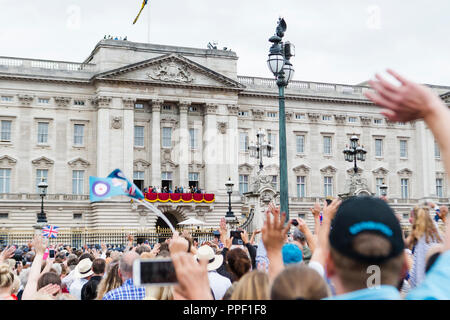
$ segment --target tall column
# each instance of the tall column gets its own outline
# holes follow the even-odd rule
[[[427,146],[428,142],[427,135],[427,131],[425,127],[425,123],[422,121],[416,121],[416,153],[418,156],[416,163],[417,163],[417,172],[414,172],[415,177],[417,182],[417,187],[418,195],[421,199],[421,197],[426,198],[430,196],[430,185],[435,185],[431,180],[431,176],[432,172],[430,172],[429,156],[434,154],[434,150],[428,150]],[[414,186],[411,187],[415,188]]]
[[[205,188],[206,192],[211,192],[218,189],[218,161],[217,154],[218,156],[217,141],[217,118],[216,114],[218,106],[211,104],[206,104],[204,111],[204,119],[203,142],[203,158],[205,166],[204,168],[205,182]]]
[[[239,188],[239,171],[238,167],[239,163],[239,141],[238,120],[237,116],[240,108],[236,105],[228,105],[228,119],[229,125],[227,133],[227,140],[226,145],[227,156],[226,158],[228,166],[228,170],[227,175],[231,178],[235,185],[234,190],[237,195]],[[222,184],[221,180],[221,187],[226,182],[227,178]]]
[[[151,183],[152,186],[161,186],[161,136],[160,119],[161,105],[163,104],[163,100],[152,100],[152,122],[151,148],[151,170],[152,174]]]
[[[123,171],[126,177],[127,177],[131,180],[133,179],[133,175],[134,147],[134,109],[135,99],[128,98],[123,100],[123,163]]]
[[[110,172],[110,120],[110,111],[109,107],[112,100],[110,97],[98,97],[93,101],[97,106],[97,149],[96,151],[97,157],[96,161],[97,169],[96,173],[98,177],[106,177]]]
[[[183,188],[188,188],[189,154],[189,141],[188,118],[187,114],[190,103],[191,102],[182,100],[179,103],[180,120],[179,137],[179,185],[185,187]]]

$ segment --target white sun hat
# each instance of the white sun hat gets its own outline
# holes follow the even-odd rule
[[[84,258],[86,259],[81,260],[75,268],[74,270],[75,270],[74,276],[78,278],[85,278],[90,276],[93,274],[92,267],[92,261],[88,258]]]
[[[194,257],[199,261],[208,261],[207,268],[208,271],[216,270],[217,269],[222,265],[223,261],[223,256],[221,255],[216,255],[215,256],[214,251],[209,245],[205,245],[200,247],[197,251],[197,253]]]

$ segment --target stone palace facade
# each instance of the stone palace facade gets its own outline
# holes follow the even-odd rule
[[[172,187],[196,185],[206,192],[215,194],[215,203],[156,203],[172,220],[180,222],[192,216],[204,221],[207,227],[216,227],[229,208],[225,184],[230,176],[235,185],[232,199],[233,211],[242,221],[249,220],[251,229],[261,226],[264,207],[278,194],[278,91],[274,79],[237,76],[237,55],[230,51],[188,48],[110,40],[101,40],[83,63],[0,57],[0,229],[30,229],[41,206],[36,184],[43,176],[49,184],[45,207],[49,223],[64,229],[77,228],[155,228],[157,221],[155,216],[122,196],[94,204],[89,202],[89,175],[103,177],[116,168],[120,168],[141,187],[168,185]],[[366,162],[359,162],[358,192],[377,194],[383,181],[388,187],[388,199],[407,222],[410,208],[425,198],[440,203],[449,203],[450,192],[440,155],[430,131],[423,122],[405,123],[392,123],[380,116],[379,109],[362,96],[368,86],[292,81],[286,89],[288,172],[291,217],[305,217],[310,224],[312,219],[309,209],[315,201],[347,192],[353,165],[345,161],[342,152],[354,133],[368,152]],[[255,139],[258,129],[263,129],[274,147],[273,158],[264,158],[264,171],[258,176],[258,161],[250,157],[247,148]],[[450,87],[431,86],[445,101],[450,102]]]

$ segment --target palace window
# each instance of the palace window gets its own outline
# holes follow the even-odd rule
[[[383,140],[381,139],[375,139],[375,157],[383,157]]]
[[[409,197],[409,179],[403,178],[401,180],[401,198],[404,199],[408,199]]]
[[[239,175],[239,191],[241,195],[242,195],[247,192],[248,192],[248,175]]]
[[[305,136],[303,135],[297,135],[296,138],[296,150],[298,154],[303,154],[305,151]]]
[[[239,111],[238,114],[239,116],[243,116],[247,117],[249,115],[248,111]]]
[[[297,197],[302,198],[306,197],[306,177],[304,176],[297,176]]]
[[[162,147],[166,148],[170,148],[172,145],[172,128],[170,127],[163,127],[162,130]]]
[[[144,178],[145,174],[144,171],[134,171],[133,174],[133,183],[141,190],[143,190],[144,186]]]
[[[193,149],[197,149],[198,147],[198,129],[190,128],[189,130],[190,144],[190,148]]]
[[[349,117],[348,120],[349,123],[356,123],[357,121],[357,117]]]
[[[84,125],[82,124],[75,124],[74,127],[74,145],[81,146],[84,144]]]
[[[1,141],[4,142],[10,142],[11,140],[11,127],[12,121],[8,120],[2,120],[1,123]]]
[[[9,96],[1,96],[1,102],[13,102],[13,97]]]
[[[161,178],[162,176],[161,188],[163,188],[167,187],[168,189],[172,189],[172,172],[162,172]]]
[[[278,187],[278,177],[277,175],[273,175],[272,178],[271,184],[274,189],[276,190]]]
[[[72,183],[72,194],[77,195],[82,195],[84,192],[84,170],[73,170]]]
[[[9,193],[10,191],[10,185],[11,169],[0,169],[0,193]]]
[[[194,187],[198,188],[199,186],[199,173],[195,172],[189,172],[189,187]]]
[[[374,124],[378,125],[382,124],[382,119],[374,119],[373,122]]]
[[[249,145],[248,138],[248,133],[246,132],[240,132],[239,139],[239,144],[241,153],[242,152],[247,152],[248,150],[248,143]]]
[[[434,147],[435,160],[436,159],[440,159],[441,157],[440,153],[440,149],[438,144],[435,140]]]
[[[323,115],[322,118],[323,121],[331,121],[332,119],[333,118],[329,115]]]
[[[267,117],[272,118],[276,118],[278,117],[278,113],[276,112],[267,112]]]
[[[48,169],[37,169],[36,172],[36,193],[40,194],[39,193],[40,191],[38,187],[39,183],[43,180],[41,179],[44,178],[44,181],[48,183]]]
[[[443,179],[441,178],[437,178],[436,181],[436,193],[437,197],[442,198],[443,198]]]
[[[331,177],[324,177],[324,197],[333,196],[333,186],[332,181],[333,183],[333,178]]]
[[[332,137],[330,136],[324,136],[323,139],[323,151],[325,155],[331,155],[332,153]]]
[[[407,140],[400,140],[400,157],[403,158],[407,158],[408,154],[407,149]]]
[[[302,113],[296,113],[295,115],[295,119],[299,120],[303,120],[306,119],[306,115]]]
[[[137,147],[144,147],[144,126],[135,126],[134,129],[134,146]]]
[[[41,104],[49,104],[50,100],[51,99],[45,98],[38,98],[38,103]]]
[[[278,134],[269,132],[267,135],[267,138],[270,143],[272,147],[272,153],[276,153],[277,140],[277,135]]]
[[[135,109],[144,109],[144,104],[140,103],[135,103]]]
[[[38,144],[47,144],[48,142],[48,131],[49,123],[47,122],[38,122],[38,133],[37,140]]]
[[[74,105],[77,106],[83,106],[85,105],[85,101],[83,100],[74,100]]]
[[[385,179],[381,178],[376,178],[376,194],[377,196],[381,196],[381,187],[383,184],[383,180]]]

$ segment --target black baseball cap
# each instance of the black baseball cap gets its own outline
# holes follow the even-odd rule
[[[377,264],[397,256],[403,252],[404,248],[401,226],[392,209],[386,202],[378,198],[365,196],[352,197],[342,202],[332,223],[329,236],[330,246],[343,255],[361,262]],[[369,256],[356,252],[353,248],[353,241],[355,237],[362,233],[371,233],[378,234],[386,238],[391,243],[391,249],[388,255],[382,256]]]

